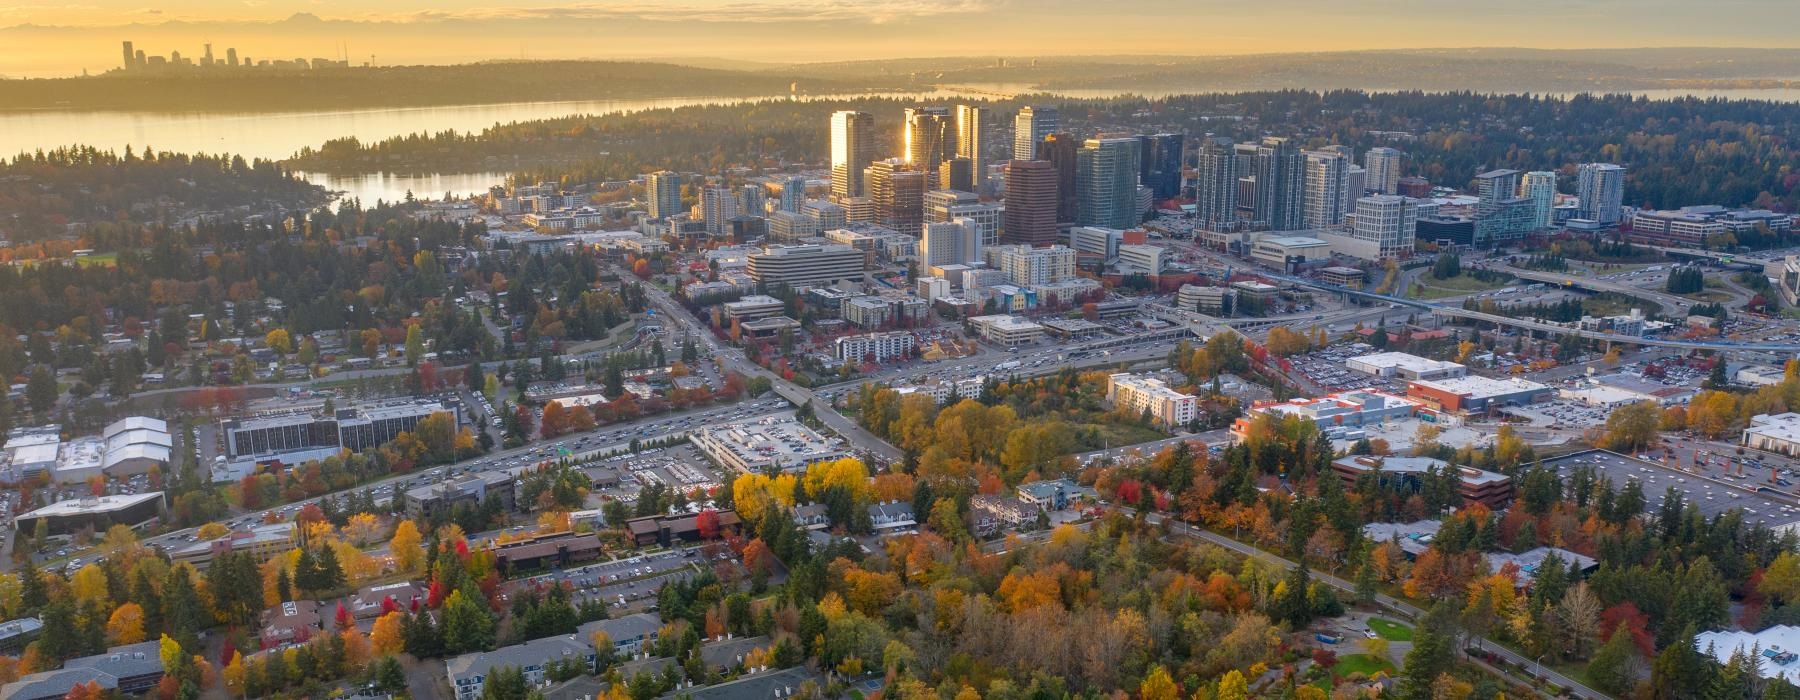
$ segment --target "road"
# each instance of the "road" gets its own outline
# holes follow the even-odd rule
[[[1467,646],[1490,652],[1538,677],[1557,685],[1571,689],[1575,697],[1602,700],[1610,697],[1505,647],[1480,637],[1467,637]],[[1297,566],[1294,562],[1227,537],[1198,528],[1169,517],[1171,532],[1185,536],[1204,540],[1238,553],[1278,565],[1289,571]],[[1379,593],[1374,602],[1381,607],[1412,620],[1419,620],[1426,612],[1405,601]],[[1324,582],[1337,589],[1353,593],[1355,588],[1352,582],[1316,570],[1311,572],[1313,579]],[[1150,523],[1160,525],[1165,518],[1161,514],[1149,513],[1145,518]],[[1129,515],[1134,513],[1131,508],[1115,506]]]
[[[1492,266],[1496,270],[1523,279],[1555,285],[1564,285],[1601,292],[1611,292],[1630,296],[1654,302],[1660,305],[1664,314],[1671,316],[1685,316],[1687,307],[1692,304],[1693,300],[1670,294],[1594,277],[1567,273],[1548,272],[1529,270],[1501,264]]]

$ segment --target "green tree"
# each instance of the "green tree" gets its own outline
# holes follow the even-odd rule
[[[419,324],[414,324],[408,327],[405,340],[405,356],[408,366],[416,366],[424,353],[424,341],[423,330]]]
[[[1600,690],[1616,696],[1625,696],[1634,684],[1631,668],[1638,654],[1628,629],[1623,625],[1619,625],[1605,644],[1597,651],[1587,667],[1589,676]]]
[[[492,670],[486,678],[480,698],[482,700],[526,700],[530,691],[529,687],[521,669],[515,666],[504,666]]]
[[[464,590],[456,590],[447,598],[442,610],[443,643],[445,652],[451,654],[487,650],[493,645],[495,634],[493,613],[485,605],[464,594]]]
[[[1606,445],[1610,449],[1625,452],[1641,449],[1656,440],[1661,419],[1661,409],[1653,402],[1645,401],[1631,404],[1613,411],[1607,418],[1604,429]]]
[[[1399,697],[1422,700],[1433,696],[1432,687],[1438,676],[1452,668],[1455,660],[1458,610],[1453,600],[1440,600],[1420,621],[1415,631],[1413,647],[1406,655],[1399,680]]]
[[[42,415],[54,406],[59,391],[56,379],[47,366],[39,365],[33,369],[28,381],[27,388],[27,399],[34,413]]]

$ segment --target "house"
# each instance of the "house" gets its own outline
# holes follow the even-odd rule
[[[261,631],[260,638],[263,648],[269,648],[285,644],[304,643],[322,629],[322,616],[319,610],[321,603],[314,601],[288,601],[269,611],[268,620]]]
[[[612,642],[614,656],[627,659],[642,653],[647,645],[655,641],[663,623],[659,616],[653,613],[637,613],[616,618],[594,621],[581,625],[577,631],[577,637],[591,645],[597,632],[604,632]]]
[[[825,529],[829,527],[829,521],[826,508],[823,504],[815,503],[796,506],[792,509],[792,516],[796,524],[807,530]]]
[[[871,504],[867,509],[874,531],[879,534],[888,534],[917,526],[911,503],[898,501]]]
[[[548,670],[553,664],[570,663],[579,665],[585,673],[593,673],[596,658],[591,646],[580,641],[573,634],[535,640],[498,649],[494,651],[467,654],[445,661],[446,673],[457,700],[473,700],[481,695],[487,677],[496,669],[511,667],[521,669],[528,685],[535,688],[545,683]]]
[[[1017,498],[979,494],[970,497],[969,504],[971,512],[976,520],[976,530],[978,534],[990,535],[996,533],[1002,529],[1015,530],[1033,525],[1041,511]]]
[[[1068,508],[1071,502],[1080,498],[1097,499],[1097,493],[1091,488],[1081,486],[1068,479],[1034,481],[1020,485],[1017,490],[1019,501],[1043,511],[1062,510]]]
[[[747,673],[731,681],[701,688],[686,688],[679,691],[679,697],[689,700],[742,700],[750,698],[786,698],[794,696],[804,685],[811,683],[816,689],[824,686],[823,680],[814,672],[802,667],[760,671],[753,673]],[[664,697],[678,697],[675,692]]]
[[[765,649],[772,646],[771,638],[765,636],[739,638],[721,638],[701,645],[698,650],[701,661],[709,671],[724,673],[736,668],[744,662],[748,654],[757,649]],[[620,676],[627,679],[635,677],[641,673],[661,675],[670,667],[678,665],[674,657],[653,657],[638,659],[619,664],[616,668]]]
[[[414,610],[418,606],[424,605],[428,597],[428,590],[425,584],[416,582],[401,582],[365,587],[361,588],[345,602],[345,606],[356,620],[378,617],[382,614],[386,601],[391,599],[398,610]]]

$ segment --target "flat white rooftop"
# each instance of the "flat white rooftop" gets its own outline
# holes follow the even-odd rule
[[[162,491],[139,494],[117,495],[63,500],[33,511],[19,515],[19,519],[47,516],[64,516],[88,513],[103,513],[119,510],[163,497]]]
[[[1518,378],[1496,379],[1473,375],[1461,377],[1430,380],[1414,380],[1412,384],[1453,394],[1469,396],[1475,398],[1502,396],[1529,391],[1540,391],[1550,389],[1547,385]]]

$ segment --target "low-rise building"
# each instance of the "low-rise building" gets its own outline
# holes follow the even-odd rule
[[[1765,414],[1753,416],[1748,426],[1742,431],[1741,444],[1752,449],[1792,456],[1800,455],[1800,413],[1791,412],[1776,414]]]
[[[321,631],[323,618],[320,612],[321,603],[315,601],[286,601],[264,613],[265,621],[260,633],[260,639],[264,649],[287,644],[303,644]]]
[[[295,540],[295,525],[289,521],[255,526],[248,531],[232,532],[215,539],[188,543],[169,550],[170,559],[175,562],[186,562],[201,570],[205,570],[218,556],[231,552],[247,553],[260,564],[278,555],[292,550]]]
[[[660,545],[667,546],[682,542],[696,542],[705,540],[709,535],[702,520],[702,513],[650,516],[627,520],[624,524],[627,536],[638,546]],[[713,537],[735,533],[741,528],[741,520],[734,510],[719,510],[704,517],[717,519],[717,531],[709,534]]]
[[[1251,245],[1250,257],[1253,261],[1274,269],[1289,271],[1302,264],[1330,259],[1331,246],[1327,241],[1307,236],[1277,235],[1267,235],[1259,238]]]
[[[523,674],[528,686],[535,687],[545,682],[548,670],[555,664],[571,664],[583,669],[582,673],[593,673],[596,656],[590,644],[580,641],[573,635],[562,635],[535,640],[491,651],[467,654],[450,659],[445,662],[447,676],[457,700],[473,700],[481,696],[487,678],[496,670],[502,668],[518,668]]]
[[[1116,373],[1109,376],[1107,398],[1116,406],[1133,414],[1148,414],[1157,422],[1166,426],[1183,426],[1194,420],[1198,414],[1198,397],[1178,392],[1159,379],[1134,375],[1129,373]]]
[[[847,362],[864,361],[883,362],[893,359],[909,357],[917,347],[917,341],[912,333],[904,331],[873,333],[841,337],[836,340],[836,353],[838,358]]]
[[[23,617],[0,624],[0,654],[15,656],[22,654],[26,646],[37,639],[41,635],[43,627],[41,620],[36,617]]]
[[[424,606],[428,598],[428,589],[424,583],[405,581],[401,582],[366,586],[362,587],[345,601],[345,607],[356,620],[379,617],[390,604],[397,610],[417,610]]]
[[[603,553],[603,547],[597,535],[590,533],[557,532],[533,536],[523,540],[504,543],[493,548],[497,567],[503,572],[519,570],[533,570],[565,567],[571,564],[596,559]]]
[[[722,466],[743,473],[760,472],[769,469],[800,471],[813,462],[838,459],[846,454],[837,441],[829,440],[810,428],[791,418],[764,418],[735,424],[700,427],[690,434],[690,440],[701,452]]]
[[[502,471],[486,471],[410,489],[403,493],[404,507],[410,518],[427,519],[440,512],[446,512],[459,504],[479,505],[489,497],[498,498],[507,512],[514,508],[515,487],[513,474]]]
[[[1418,412],[1419,404],[1414,401],[1380,392],[1365,390],[1358,390],[1331,394],[1323,397],[1294,399],[1286,402],[1258,402],[1233,424],[1233,432],[1241,435],[1245,434],[1257,415],[1267,414],[1282,417],[1292,416],[1311,421],[1323,430],[1329,431],[1410,418]]]
[[[1470,467],[1456,466],[1440,460],[1423,457],[1394,457],[1348,456],[1332,461],[1332,468],[1345,483],[1346,489],[1352,488],[1363,475],[1374,474],[1384,486],[1415,492],[1419,490],[1428,471],[1435,470],[1440,473],[1453,472],[1459,480],[1459,494],[1465,503],[1481,503],[1495,511],[1504,510],[1513,500],[1513,487],[1509,476]]]
[[[1710,631],[1697,634],[1693,640],[1694,648],[1709,655],[1721,665],[1730,664],[1734,656],[1760,655],[1761,659],[1753,659],[1752,667],[1763,678],[1784,680],[1788,684],[1800,685],[1800,638],[1800,626],[1788,625],[1775,625],[1757,632],[1735,629]]]
[[[1231,288],[1219,286],[1183,284],[1179,289],[1176,298],[1176,304],[1180,309],[1209,314],[1223,314],[1229,312],[1236,292]]]
[[[983,339],[996,344],[1006,346],[1017,346],[1037,341],[1044,336],[1043,326],[1020,317],[1002,314],[972,317],[969,320]]]
[[[1021,502],[1042,511],[1054,511],[1063,510],[1079,500],[1097,500],[1098,496],[1094,489],[1080,485],[1071,480],[1065,479],[1044,480],[1022,483],[1016,489],[1017,496]]]
[[[154,689],[164,675],[157,640],[111,647],[106,653],[70,659],[58,670],[28,674],[0,688],[0,700],[61,700],[78,686],[92,684],[105,691],[113,691],[121,695],[139,695]]]
[[[877,534],[890,533],[915,527],[917,524],[911,503],[902,501],[876,502],[868,506],[867,511],[873,528]]]
[[[1452,378],[1414,381],[1409,384],[1408,397],[1433,405],[1444,411],[1459,413],[1478,413],[1510,405],[1526,405],[1551,394],[1554,390],[1547,385],[1518,378],[1496,379],[1471,375]]]
[[[596,633],[604,633],[611,644],[615,658],[631,658],[643,652],[646,646],[655,642],[663,623],[656,613],[636,613],[613,618],[584,623],[577,629],[577,638],[593,645]]]
[[[1344,365],[1349,370],[1380,377],[1397,377],[1408,380],[1437,379],[1460,377],[1467,374],[1466,367],[1458,363],[1429,359],[1401,352],[1384,352],[1361,356],[1350,357]]]
[[[42,508],[19,514],[14,521],[16,532],[32,533],[40,520],[44,521],[48,532],[52,536],[69,535],[85,529],[101,533],[113,525],[121,524],[136,528],[142,527],[157,519],[165,510],[164,493],[158,491],[141,494],[129,494],[74,498],[56,502]]]
[[[782,300],[766,295],[747,295],[734,302],[724,303],[722,307],[727,318],[746,321],[784,314],[785,304]]]
[[[1321,281],[1342,287],[1353,289],[1362,289],[1366,276],[1363,270],[1357,268],[1342,266],[1329,266],[1320,269],[1319,273]]]

